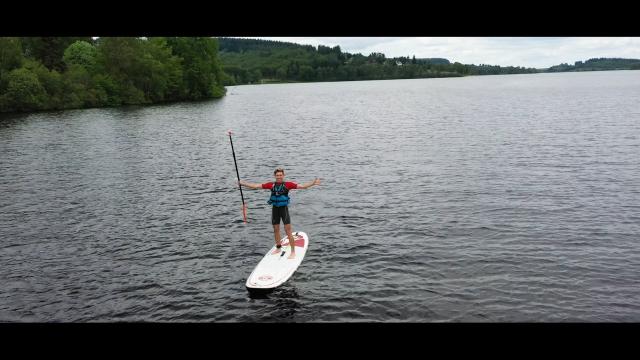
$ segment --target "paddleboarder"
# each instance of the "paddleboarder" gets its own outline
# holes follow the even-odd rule
[[[281,167],[274,170],[275,182],[269,182],[261,184],[255,184],[240,180],[237,184],[253,189],[266,189],[271,190],[271,195],[268,201],[272,206],[272,223],[274,232],[276,247],[275,254],[281,251],[280,223],[282,220],[291,248],[291,252],[288,259],[295,259],[295,243],[291,229],[291,222],[288,207],[290,199],[288,195],[289,190],[298,189],[305,189],[321,183],[319,178],[305,184],[298,184],[294,182],[288,182],[284,181],[285,171]]]

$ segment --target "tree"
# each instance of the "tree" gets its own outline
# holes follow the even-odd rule
[[[318,49],[317,52],[322,55],[331,53],[332,49],[330,47],[321,45],[318,45]]]
[[[40,109],[43,105],[46,99],[46,93],[35,74],[26,68],[19,68],[11,71],[8,76],[8,82],[4,100],[9,108],[8,109],[22,111],[36,109]]]
[[[45,67],[38,61],[30,59],[25,59],[23,66],[37,76],[38,80],[43,87],[46,93],[46,100],[44,103],[43,108],[50,109],[60,109],[64,107],[64,103],[63,98],[65,91],[64,89],[63,78],[56,70],[50,70]]]
[[[85,41],[76,41],[70,45],[64,52],[63,59],[64,63],[68,66],[73,65],[77,65],[82,66],[87,69],[92,69],[96,62],[97,51],[95,47],[91,44]]]
[[[20,40],[17,38],[0,37],[0,94],[3,94],[7,85],[7,74],[14,69],[21,67],[23,60],[22,49]]]
[[[258,69],[253,69],[248,72],[248,76],[247,81],[250,83],[257,83],[261,81],[262,75],[261,71]]]
[[[19,68],[22,64],[23,59],[22,50],[20,39],[16,38],[6,37],[0,37],[0,71],[8,72],[14,69]]]
[[[184,97],[183,86],[183,75],[181,61],[179,57],[172,54],[172,50],[169,46],[165,38],[152,38],[142,42],[142,65],[145,70],[144,77],[141,77],[136,84],[145,94],[145,97],[149,99],[153,102],[169,100],[180,99]]]
[[[88,42],[93,40],[89,37],[26,37],[22,39],[25,56],[39,61],[46,67],[51,70],[63,71],[66,67],[63,61],[63,55],[68,46],[76,41],[81,40]]]
[[[216,40],[211,38],[189,38],[175,37],[173,38],[168,38],[167,42],[171,48],[173,53],[182,59],[183,73],[183,78],[186,94],[191,99],[200,99],[214,96],[214,92],[219,93],[223,91],[221,67],[217,60],[218,44]]]
[[[223,73],[218,58],[218,42],[210,38],[167,38],[102,37],[95,41],[89,38],[41,37],[23,38],[0,38],[0,111],[27,111],[39,109],[54,109],[133,104],[224,96],[224,83],[232,83],[242,76],[249,77],[246,70],[239,68],[239,73],[229,76]],[[275,75],[277,66],[269,63],[263,63],[251,75],[258,80],[263,76],[258,69],[271,76]],[[271,54],[272,50],[265,46],[263,52]]]
[[[98,93],[103,93],[106,97],[102,105],[111,106],[117,106],[123,103],[119,87],[115,80],[108,75],[101,73],[99,73],[93,76],[93,80],[95,88]]]
[[[118,89],[118,96],[123,104],[138,104],[151,102],[141,89],[145,86],[150,75],[150,69],[146,66],[142,40],[138,38],[116,37],[108,37],[104,38],[100,38],[97,45],[98,52],[97,53],[96,70],[106,75],[114,82]]]
[[[384,54],[382,53],[372,52],[369,56],[369,62],[377,63],[380,64],[384,63],[386,58]]]
[[[315,80],[316,76],[316,72],[315,71],[311,66],[307,65],[304,65],[300,67],[300,79],[303,81],[310,81]]]
[[[63,102],[65,108],[80,108],[86,105],[91,106],[97,106],[97,99],[93,99],[94,95],[93,82],[91,77],[86,68],[81,65],[75,64],[70,64],[63,76]]]
[[[279,80],[286,80],[287,78],[287,71],[286,67],[282,66],[276,70],[276,78]]]

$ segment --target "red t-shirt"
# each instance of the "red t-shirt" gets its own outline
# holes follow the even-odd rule
[[[298,184],[294,182],[284,182],[285,186],[288,190],[295,189],[297,188]],[[270,182],[262,184],[262,188],[265,189],[272,189],[274,182]]]

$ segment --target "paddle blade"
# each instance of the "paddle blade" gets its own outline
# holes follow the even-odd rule
[[[243,218],[245,223],[247,223],[247,208],[246,204],[243,203]]]

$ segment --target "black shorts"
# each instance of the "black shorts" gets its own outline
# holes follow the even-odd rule
[[[272,209],[272,225],[277,225],[279,224],[281,219],[285,225],[290,223],[290,218],[288,208],[288,206],[277,207],[273,206]]]

